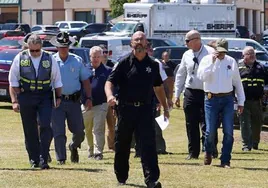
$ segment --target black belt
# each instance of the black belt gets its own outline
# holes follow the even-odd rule
[[[80,92],[81,91],[74,93],[75,94],[67,95],[62,95],[62,99],[65,100],[70,100],[75,102],[79,100],[81,95]]]

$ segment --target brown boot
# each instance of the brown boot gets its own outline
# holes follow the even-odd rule
[[[204,165],[210,165],[212,161],[212,155],[205,152],[204,159]]]

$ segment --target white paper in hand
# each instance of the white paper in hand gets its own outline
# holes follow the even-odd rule
[[[159,116],[156,118],[155,119],[159,126],[162,130],[165,130],[169,124],[169,119],[164,117],[164,115],[160,115],[162,116]]]

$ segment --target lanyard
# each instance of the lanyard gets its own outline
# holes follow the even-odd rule
[[[197,63],[197,65],[199,65],[198,58],[202,52],[203,50],[203,45],[202,45],[200,50],[197,56],[194,56],[193,60],[194,62],[194,66],[192,72],[193,76],[194,75],[194,71]]]

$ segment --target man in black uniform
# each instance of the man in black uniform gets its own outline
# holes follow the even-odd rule
[[[131,40],[131,45],[133,50],[131,54],[124,58],[113,71],[107,81],[105,86],[105,90],[107,97],[107,101],[111,107],[116,104],[116,99],[113,95],[113,88],[118,86],[118,123],[116,127],[115,140],[115,160],[114,167],[119,185],[124,185],[128,178],[130,147],[133,131],[135,133],[140,142],[142,167],[144,172],[145,182],[149,188],[160,188],[161,184],[158,180],[160,172],[159,170],[156,149],[154,123],[153,125],[154,118],[152,110],[152,98],[154,90],[160,102],[164,108],[164,114],[165,118],[169,118],[168,106],[165,99],[165,94],[161,78],[159,72],[159,64],[151,59],[146,52],[147,42],[146,38],[143,32],[139,31],[134,33]]]
[[[262,100],[264,89],[264,84],[267,85],[267,75],[263,67],[260,63],[256,62],[256,57],[255,52],[253,47],[248,46],[243,49],[243,61],[239,63],[239,68],[241,79],[243,86],[245,94],[246,99],[244,105],[244,110],[240,117],[241,132],[243,145],[242,148],[243,151],[249,151],[253,148],[254,149],[258,149],[258,146],[260,139],[261,128],[263,123],[262,120]]]

